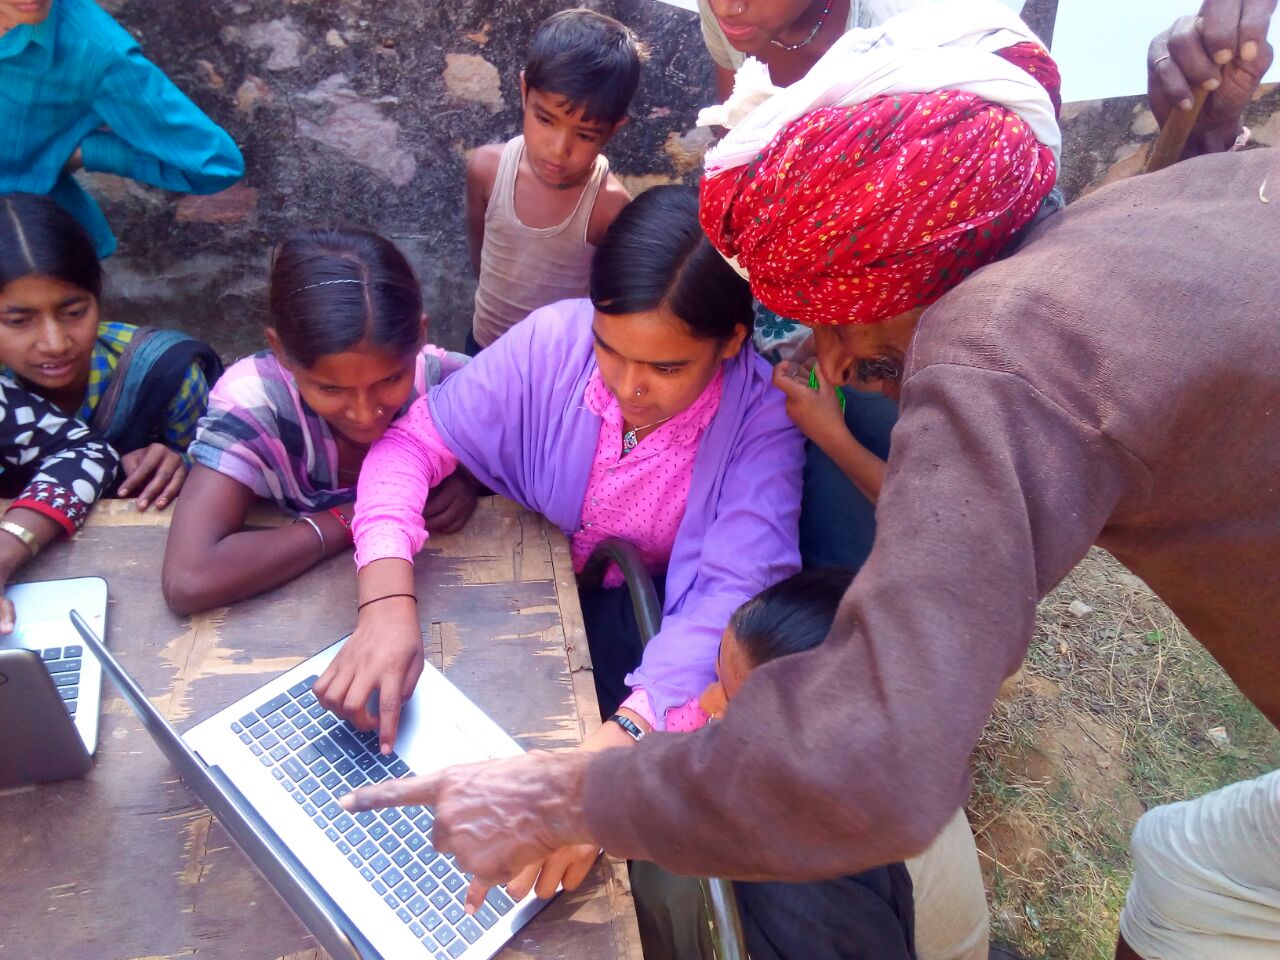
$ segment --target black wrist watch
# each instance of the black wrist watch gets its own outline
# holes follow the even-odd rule
[[[643,740],[646,735],[644,731],[635,723],[631,719],[619,714],[614,714],[608,718],[608,721],[615,723],[625,731],[634,741],[639,742]]]

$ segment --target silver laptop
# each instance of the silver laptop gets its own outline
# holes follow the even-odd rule
[[[488,960],[547,902],[530,895],[517,903],[500,887],[492,889],[478,913],[468,917],[462,909],[470,877],[432,846],[433,811],[419,806],[348,815],[336,801],[359,785],[428,772],[453,764],[520,754],[521,747],[429,663],[403,712],[396,753],[380,756],[376,734],[361,732],[324,709],[315,699],[311,686],[341,648],[342,640],[179,735],[105,648],[93,630],[73,612],[76,628],[176,769],[335,960],[449,960]]]
[[[14,584],[4,589],[6,596],[13,601],[16,611],[16,628],[13,634],[0,637],[0,649],[28,649],[38,653],[47,669],[88,753],[96,750],[102,675],[98,661],[92,657],[84,657],[82,640],[68,618],[70,611],[77,609],[96,632],[104,633],[107,604],[107,586],[105,580],[94,577]]]

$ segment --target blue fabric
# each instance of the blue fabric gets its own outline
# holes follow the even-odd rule
[[[97,424],[105,438],[119,451],[128,452],[138,449],[164,436],[164,417],[166,409],[195,364],[200,364],[207,385],[212,386],[222,373],[222,363],[211,347],[181,332],[169,330],[155,330],[148,333],[132,352],[109,424]],[[118,365],[115,376],[121,376]]]
[[[40,25],[15,27],[0,38],[0,192],[24,192],[52,196],[86,228],[103,258],[115,250],[116,241],[99,206],[63,168],[79,146],[86,170],[113,173],[176,192],[214,193],[233,185],[244,173],[244,161],[235,143],[174,85],[163,72],[145,58],[131,36],[92,0],[54,0],[49,17]]]
[[[805,567],[835,566],[858,570],[870,554],[876,528],[875,506],[859,491],[834,462],[811,441],[806,448],[800,527],[800,548]],[[890,446],[890,433],[897,418],[897,404],[881,395],[844,388],[846,400],[845,421],[855,439],[882,460],[887,459]]]

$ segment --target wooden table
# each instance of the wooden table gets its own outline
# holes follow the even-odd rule
[[[324,952],[175,774],[109,681],[105,681],[95,768],[86,779],[0,793],[0,958],[19,960],[154,960],[176,957],[323,960]],[[497,497],[483,501],[462,535],[433,538],[415,566],[428,658],[526,748],[571,748],[600,723],[567,542],[547,521]],[[101,503],[76,539],[50,548],[20,574],[23,581],[100,574],[109,585],[108,644],[165,714],[182,730],[344,635],[354,626],[355,582],[350,554],[332,558],[296,581],[269,594],[184,620],[167,611],[158,585],[168,518],[134,511],[130,502]],[[639,941],[624,867],[602,857],[586,885],[550,904],[498,955],[503,958],[552,957],[568,960],[641,960]]]

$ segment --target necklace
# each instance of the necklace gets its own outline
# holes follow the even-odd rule
[[[641,431],[646,430],[659,425],[671,419],[670,416],[649,424],[637,427],[631,430],[624,432],[622,442],[622,455],[624,456],[628,454],[637,446],[639,441],[637,435]]]
[[[805,39],[795,44],[787,44],[773,38],[770,43],[787,51],[794,51],[806,47],[818,36],[824,25],[832,7],[833,0],[825,0],[825,4],[816,24]]]

